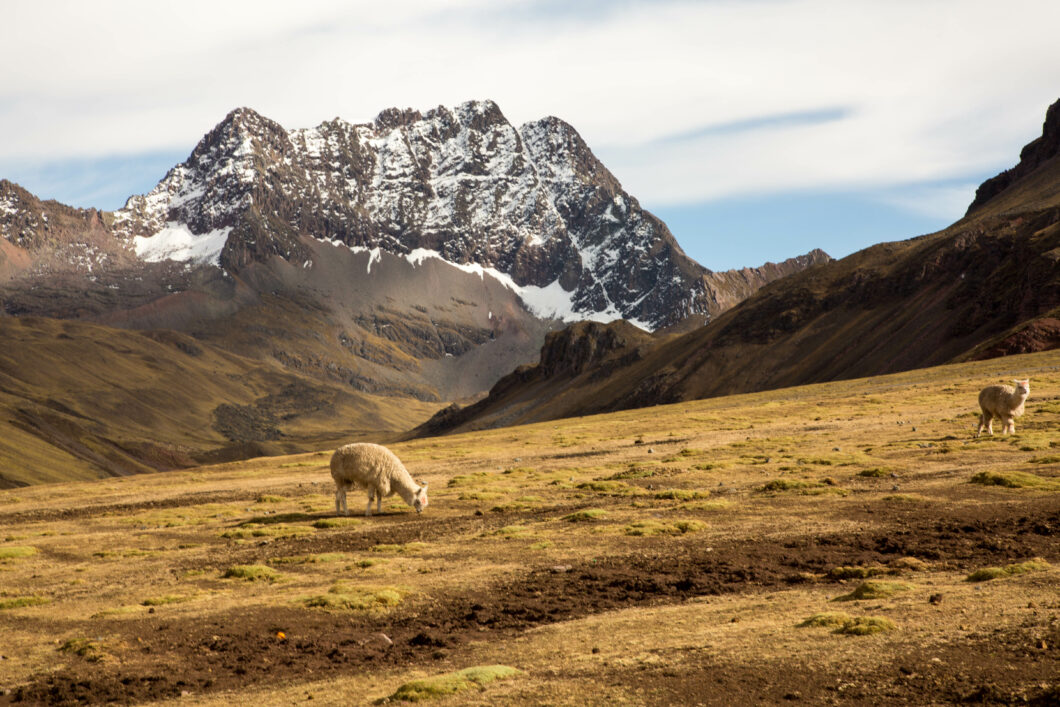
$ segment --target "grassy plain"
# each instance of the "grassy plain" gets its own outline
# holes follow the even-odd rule
[[[336,518],[327,465],[331,450],[166,473],[0,490],[0,702],[154,701],[187,704],[367,704],[416,698],[438,705],[739,704],[796,702],[850,704],[1004,702],[1057,703],[1060,690],[1060,351],[408,442],[392,446],[416,477],[430,482],[430,506],[419,517],[393,497],[379,517]],[[985,384],[1030,376],[1032,393],[1015,435],[974,439],[976,394]]]

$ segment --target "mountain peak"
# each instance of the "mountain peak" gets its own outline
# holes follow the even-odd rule
[[[278,257],[307,273],[312,270],[311,239],[406,256],[419,252],[432,253],[460,268],[482,268],[517,288],[527,308],[543,318],[610,320],[624,318],[648,330],[667,326],[692,314],[712,315],[717,309],[701,277],[708,271],[683,253],[665,224],[643,209],[596,157],[572,125],[551,115],[516,129],[493,100],[481,99],[422,112],[411,108],[387,108],[369,124],[351,124],[338,120],[291,132],[247,107],[236,108],[205,136],[187,160],[173,168],[149,195],[132,198],[116,216],[116,232],[143,254],[219,266],[234,275],[251,264]]]
[[[966,216],[973,213],[1018,182],[1027,177],[1043,165],[1060,155],[1060,100],[1056,100],[1047,110],[1041,136],[1029,143],[1021,150],[1019,164],[983,182],[978,188],[974,199],[966,212]]]

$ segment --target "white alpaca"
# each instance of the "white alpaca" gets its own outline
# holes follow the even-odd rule
[[[1002,433],[1015,433],[1014,418],[1020,416],[1024,413],[1024,403],[1029,394],[1029,379],[1023,380],[1014,380],[1015,387],[1004,385],[994,385],[984,388],[979,395],[979,402],[982,412],[980,416],[976,437],[980,436],[985,428],[988,434],[993,435],[992,428],[993,417],[1003,421]]]
[[[369,494],[365,515],[370,517],[373,498],[377,504],[376,513],[381,512],[381,499],[396,493],[419,513],[428,505],[427,484],[418,485],[397,456],[384,446],[370,443],[353,443],[341,447],[334,452],[330,463],[331,473],[336,485],[336,512],[349,516],[345,493],[352,487],[360,488]]]

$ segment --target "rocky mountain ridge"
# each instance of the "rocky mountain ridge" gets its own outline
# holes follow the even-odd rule
[[[300,239],[306,234],[352,247],[408,255],[422,248],[458,265],[473,264],[508,275],[537,315],[602,319],[627,318],[651,330],[709,310],[703,268],[685,255],[662,222],[643,210],[593,154],[573,127],[553,117],[514,128],[491,100],[428,111],[386,110],[371,124],[355,125],[336,119],[313,128],[290,131],[245,107],[232,112],[147,195],[134,197],[114,215],[115,232],[148,260],[171,258],[214,263],[231,272],[274,255],[310,269],[313,261]]]

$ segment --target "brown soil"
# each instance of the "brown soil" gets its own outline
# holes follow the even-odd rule
[[[874,505],[862,509],[874,518],[873,532],[823,535],[792,541],[764,537],[754,542],[716,542],[709,548],[694,540],[659,536],[638,544],[635,552],[604,556],[569,566],[531,567],[515,579],[469,591],[455,591],[411,601],[388,616],[349,615],[289,607],[236,611],[183,619],[150,614],[137,619],[99,619],[99,634],[118,636],[123,649],[120,662],[92,663],[80,659],[0,696],[0,704],[127,703],[267,684],[274,685],[393,667],[420,666],[435,673],[453,669],[476,641],[505,642],[537,627],[624,608],[673,604],[702,596],[759,593],[804,581],[822,581],[807,574],[842,565],[884,565],[901,557],[914,557],[956,570],[1008,563],[1036,556],[1060,562],[1060,513],[1053,498],[1038,498],[981,509],[953,506],[927,517],[912,510]],[[898,656],[882,673],[853,666],[842,675],[811,664],[735,664],[708,650],[689,650],[657,668],[605,665],[598,679],[601,684],[634,687],[656,704],[731,704],[735,694],[759,704],[795,701],[882,704],[943,702],[1056,704],[1059,696],[1054,678],[1060,671],[1060,624],[1030,623],[1013,633],[979,635]],[[404,514],[382,517],[380,530],[360,535],[278,540],[269,547],[270,554],[296,554],[365,547],[378,542],[398,542],[463,533],[474,523],[503,525],[520,519],[512,514],[405,522]],[[256,550],[238,546],[211,558],[217,568]],[[42,634],[62,632],[45,620],[19,617],[12,624],[30,624]]]

